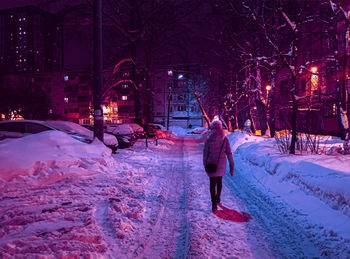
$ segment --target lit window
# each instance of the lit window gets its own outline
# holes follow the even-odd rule
[[[68,103],[68,97],[65,97],[64,100],[65,103]]]
[[[173,71],[172,70],[168,70],[168,76],[172,76],[173,75]]]
[[[125,89],[129,87],[128,86],[127,84],[123,84],[122,87],[123,88]]]
[[[23,33],[24,34],[26,34],[25,30]]]
[[[179,74],[178,77],[178,79],[183,79],[183,74]]]
[[[13,18],[15,16],[12,15],[9,17]]]
[[[26,59],[23,59],[24,62],[26,62]]]
[[[13,33],[11,33],[10,35],[12,38],[13,34]]]
[[[35,70],[38,72],[41,70],[37,69]]]
[[[22,30],[21,26],[20,28],[19,26],[19,30]]]
[[[23,21],[27,20],[25,19],[27,18],[23,17]]]
[[[126,101],[128,99],[127,96],[122,96],[122,100]]]
[[[19,17],[19,21],[22,21],[21,17],[20,19]]]
[[[39,51],[37,49],[36,54],[39,54]]]
[[[22,59],[19,59],[20,64],[22,61]]]
[[[68,81],[69,77],[68,76],[64,76],[64,81]]]

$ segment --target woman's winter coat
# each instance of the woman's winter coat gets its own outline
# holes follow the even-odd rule
[[[211,177],[223,176],[226,171],[226,156],[227,158],[231,169],[233,170],[234,163],[230,146],[229,142],[223,130],[219,128],[215,128],[211,130],[211,131],[205,142],[203,156],[203,164],[205,168],[206,163],[212,163],[217,164],[217,169],[215,173],[207,174]],[[221,155],[220,152],[221,146],[222,146]]]

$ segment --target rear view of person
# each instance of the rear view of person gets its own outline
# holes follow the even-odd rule
[[[223,130],[222,123],[218,120],[214,120],[210,125],[211,132],[208,136],[205,142],[203,156],[203,164],[206,169],[208,175],[210,179],[210,192],[212,204],[212,210],[214,213],[217,209],[217,204],[221,201],[220,199],[222,187],[222,177],[226,171],[226,156],[229,162],[229,171],[232,177],[233,176],[234,168],[234,163],[230,146],[229,142]],[[211,168],[209,168],[211,164]]]

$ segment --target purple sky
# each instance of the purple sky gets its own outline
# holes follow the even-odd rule
[[[29,5],[35,5],[41,2],[43,2],[43,0],[1,0],[0,3],[0,9],[4,9],[17,7]]]

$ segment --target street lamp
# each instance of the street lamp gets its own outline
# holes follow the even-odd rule
[[[311,95],[317,94],[318,86],[318,76],[317,71],[318,73],[318,67],[314,66],[315,67],[311,67],[311,69],[310,69],[312,73],[311,78]]]
[[[269,94],[270,89],[271,91],[271,85],[266,85],[267,96],[266,99],[266,106],[268,106]]]

